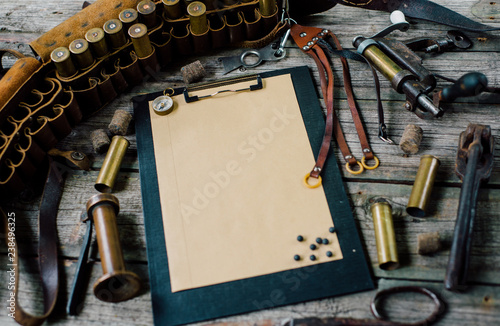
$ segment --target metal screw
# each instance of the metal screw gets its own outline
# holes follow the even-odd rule
[[[316,166],[315,166],[313,170],[315,172],[321,172],[321,168]]]
[[[307,36],[307,33],[303,32],[299,34],[300,37],[304,37]]]
[[[329,32],[329,30],[325,29],[321,32],[324,33],[325,33],[325,34]]]
[[[314,42],[310,41],[306,44],[309,46],[313,46],[314,44]]]
[[[304,46],[302,49],[306,51],[310,49],[310,47],[308,46]]]
[[[367,148],[365,148],[364,150],[363,148],[363,152],[367,153],[371,152],[371,150]]]
[[[404,106],[406,110],[411,111],[413,110],[412,104],[408,101],[407,101]]]
[[[352,155],[348,155],[344,157],[346,158],[344,159],[348,160],[353,158],[353,156]]]
[[[318,41],[318,37],[314,37],[313,36],[312,41]]]
[[[71,156],[74,160],[81,161],[85,158],[85,155],[83,153],[76,151],[75,151],[71,153]]]

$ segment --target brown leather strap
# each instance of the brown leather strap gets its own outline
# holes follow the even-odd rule
[[[18,263],[18,247],[14,236],[9,235],[9,220],[3,210],[0,209],[2,217],[5,221],[5,238],[8,247],[12,247],[13,242],[15,250],[12,262],[12,266],[15,276],[15,283],[13,292],[15,299],[15,309],[13,313],[14,319],[20,324],[26,326],[37,326],[42,324],[51,313],[55,306],[57,299],[59,284],[58,266],[56,218],[62,187],[63,179],[55,163],[49,159],[49,170],[47,179],[40,206],[39,221],[39,246],[38,250],[40,275],[42,281],[42,285],[44,300],[44,311],[43,315],[32,315],[23,310],[18,301],[18,291],[20,267]]]
[[[330,36],[334,41],[337,48],[342,51],[340,43],[334,34],[329,31],[313,27],[307,27],[299,25],[293,25],[291,28],[291,36],[302,51],[313,58],[318,68],[320,76],[321,87],[325,103],[327,110],[325,132],[319,154],[315,165],[313,169],[310,173],[310,177],[318,178],[328,155],[332,135],[332,131],[344,158],[349,166],[359,165],[362,172],[362,166],[351,153],[344,136],[337,116],[334,111],[333,100],[333,91],[334,85],[332,69],[330,62],[324,50],[318,41]],[[351,82],[349,67],[345,58],[341,58],[342,63],[345,89],[351,113],[366,161],[375,158],[369,144],[359,113],[354,97]]]

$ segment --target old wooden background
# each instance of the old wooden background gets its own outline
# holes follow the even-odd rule
[[[398,143],[406,125],[412,123],[421,126],[425,134],[418,155],[406,156],[397,146],[384,144],[377,137],[377,118],[375,97],[369,72],[361,64],[351,63],[353,84],[372,147],[381,162],[378,169],[354,176],[345,172],[339,150],[334,150],[342,170],[355,218],[378,289],[410,284],[424,286],[436,291],[446,303],[446,310],[438,325],[500,325],[500,137],[499,99],[491,96],[462,100],[450,106],[442,119],[422,120],[403,109],[404,97],[392,90],[388,82],[382,80],[382,93],[389,134]],[[116,109],[132,110],[130,98],[140,93],[158,91],[165,88],[183,85],[179,68],[199,58],[207,72],[206,81],[220,78],[223,72],[217,57],[237,54],[242,50],[230,49],[177,61],[158,75],[159,79],[145,82],[131,93],[122,95],[104,109],[77,127],[58,147],[63,150],[75,149],[87,153],[92,161],[92,170],[88,172],[74,171],[67,176],[57,218],[62,276],[59,301],[55,312],[48,320],[47,325],[149,325],[153,323],[148,278],[144,228],[135,137],[133,132],[127,136],[131,142],[114,191],[122,204],[118,220],[127,266],[144,280],[145,287],[137,298],[117,304],[99,302],[88,288],[83,310],[78,317],[67,316],[64,309],[85,229],[79,219],[87,201],[95,192],[93,186],[104,157],[93,153],[89,138],[91,130],[106,127]],[[470,123],[489,124],[497,141],[495,163],[491,180],[479,195],[469,278],[470,286],[462,293],[453,293],[444,289],[443,282],[456,215],[461,182],[454,173],[458,136]],[[12,48],[30,55],[28,43],[79,11],[82,5],[82,0],[36,0],[14,1],[0,0],[0,48]],[[456,78],[470,71],[481,71],[488,77],[490,85],[500,86],[500,32],[467,33],[474,43],[473,48],[463,51],[456,50],[440,55],[424,54],[424,63],[431,71]],[[34,312],[42,312],[42,298],[36,266],[38,196],[28,200],[3,203],[4,209],[16,214],[16,235],[20,245],[22,264],[19,296],[23,306]],[[236,316],[223,320],[256,322],[263,319],[270,319],[278,323],[287,318],[318,317],[371,318],[369,303],[376,291],[366,292]],[[301,24],[327,28],[336,33],[345,47],[350,47],[355,35],[371,35],[389,24],[389,14],[341,6],[337,6],[327,12],[311,16]],[[392,203],[401,267],[393,272],[378,269],[372,219],[368,208],[373,199],[382,196]],[[422,154],[437,155],[442,162],[426,218],[414,218],[405,213],[405,208]],[[437,2],[468,17],[500,27],[499,4],[483,0],[479,18],[476,0],[442,0]],[[390,315],[397,318],[419,318],[430,312],[430,303],[425,299],[411,295],[394,297],[386,304]],[[289,41],[286,58],[278,62],[267,62],[246,72],[257,72],[308,64],[318,84],[318,73],[312,61]],[[338,86],[336,94],[336,108],[350,147],[354,154],[361,158],[360,148],[344,95]],[[411,27],[407,33],[397,32],[391,36],[402,40],[420,36],[443,37],[450,27],[410,19]],[[0,258],[0,325],[13,325],[14,321],[7,315],[7,250],[2,246]],[[417,234],[438,231],[443,239],[443,249],[430,257],[416,254]],[[101,275],[100,261],[96,261],[91,277],[91,284]],[[336,85],[341,86],[339,63],[335,61]],[[235,71],[228,76],[238,76],[245,72]]]

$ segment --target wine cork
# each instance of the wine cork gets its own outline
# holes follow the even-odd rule
[[[128,112],[124,110],[116,110],[110,123],[108,126],[108,130],[114,135],[119,135],[123,136],[127,134],[127,131],[130,123],[132,119],[132,115]]]
[[[417,237],[417,253],[421,255],[431,254],[437,252],[441,249],[441,245],[440,236],[438,232],[433,232],[429,233],[419,234]]]
[[[110,145],[110,140],[105,129],[99,129],[92,131],[90,136],[95,153],[100,154],[101,154],[107,151]]]
[[[206,72],[203,66],[199,60],[196,61],[185,66],[181,68],[181,72],[183,77],[184,82],[187,84],[198,81],[199,80],[206,76]]]
[[[423,130],[417,125],[410,124],[406,126],[400,142],[400,149],[407,154],[414,154],[418,153],[420,144],[423,136]]]

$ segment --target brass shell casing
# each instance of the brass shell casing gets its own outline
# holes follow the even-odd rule
[[[126,30],[131,26],[137,23],[139,18],[139,16],[137,10],[131,8],[127,8],[120,12],[118,19],[119,17],[119,19],[122,23],[125,30]]]
[[[141,20],[147,27],[149,29],[153,28],[156,24],[156,6],[154,2],[150,0],[142,0],[137,6],[137,10],[140,16]]]
[[[189,15],[191,32],[195,35],[200,35],[206,33],[208,30],[208,21],[206,15],[206,8],[205,4],[199,1],[195,1],[188,4],[187,11]]]
[[[399,66],[382,51],[378,47],[374,45],[369,45],[363,52],[363,54],[384,76],[386,78],[391,82],[397,74],[404,70]]]
[[[182,4],[181,0],[162,0],[162,2],[164,6],[164,10],[166,17],[172,20],[178,19],[182,17],[183,15]]]
[[[276,4],[276,0],[259,0],[259,10],[262,15],[263,16],[267,16],[265,17],[271,16],[275,13],[277,9]]]
[[[128,33],[132,41],[133,46],[136,53],[139,58],[143,58],[148,56],[152,53],[153,49],[149,37],[147,33],[147,27],[143,24],[139,23],[130,27]]]
[[[113,187],[122,161],[127,149],[129,146],[129,141],[125,138],[121,136],[115,135],[112,139],[111,143],[103,163],[96,181],[95,188],[97,191],[105,193],[110,193]]]
[[[434,182],[440,163],[439,159],[431,155],[422,155],[418,171],[413,185],[412,190],[406,210],[409,215],[416,217],[424,217],[426,208],[431,195]]]
[[[134,273],[126,270],[122,251],[120,243],[119,233],[116,218],[119,211],[119,203],[117,198],[110,194],[97,194],[89,199],[86,206],[88,216],[95,224],[96,235],[103,273],[103,276],[98,279],[94,285],[94,293],[97,298],[103,301],[110,302],[118,302],[127,300],[137,295],[141,287],[141,282],[139,277]]]
[[[109,51],[105,38],[105,31],[101,28],[97,27],[91,29],[86,32],[85,37],[90,46],[91,49],[95,57],[99,58],[105,56]]]
[[[76,39],[69,44],[69,49],[77,65],[81,69],[85,69],[89,67],[94,63],[94,59],[90,50],[88,42],[84,39]]]
[[[112,48],[117,49],[121,47],[127,43],[127,39],[123,30],[123,25],[121,21],[117,19],[111,19],[104,24],[103,29],[106,34],[110,44]]]
[[[399,264],[395,234],[392,216],[392,208],[390,204],[383,199],[378,199],[380,200],[371,205],[370,209],[372,214],[377,248],[378,261],[380,269],[389,270],[393,270],[398,268]]]
[[[60,47],[53,50],[51,54],[51,59],[55,66],[57,71],[61,77],[70,77],[76,74],[77,70],[72,60],[70,52],[68,48],[64,47]]]

